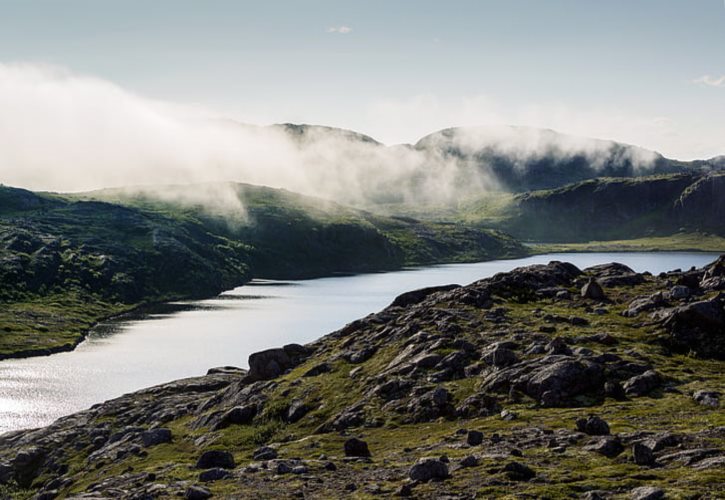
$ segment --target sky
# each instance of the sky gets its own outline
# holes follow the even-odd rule
[[[725,153],[725,3],[721,0],[365,0],[267,0],[263,1],[185,0],[0,0],[0,64],[28,67],[51,65],[75,75],[90,76],[147,99],[194,106],[243,122],[261,124],[280,122],[315,123],[354,129],[389,144],[414,141],[438,129],[453,126],[508,124],[551,128],[564,132],[637,144],[679,159],[707,158]]]

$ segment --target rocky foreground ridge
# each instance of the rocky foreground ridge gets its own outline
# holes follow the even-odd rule
[[[12,498],[371,498],[375,497],[464,498],[716,498],[725,490],[725,417],[719,403],[725,387],[725,256],[705,268],[651,275],[637,273],[618,263],[582,269],[560,262],[524,267],[467,285],[431,288],[402,294],[385,310],[354,322],[306,346],[290,345],[250,355],[248,371],[229,367],[210,370],[206,376],[176,381],[117,398],[60,420],[46,428],[0,435],[0,495]]]

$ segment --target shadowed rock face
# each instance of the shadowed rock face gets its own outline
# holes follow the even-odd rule
[[[355,490],[399,492],[423,498],[484,491],[493,496],[535,490],[541,496],[586,484],[590,469],[603,478],[622,463],[645,468],[664,467],[669,479],[657,484],[682,494],[695,474],[699,491],[716,491],[708,471],[723,464],[725,431],[707,423],[719,409],[723,369],[714,359],[722,359],[722,297],[711,281],[722,276],[724,258],[703,269],[643,276],[615,263],[582,270],[561,261],[521,268],[464,286],[443,287],[405,294],[386,309],[358,320],[306,346],[290,345],[250,355],[248,372],[228,367],[210,370],[207,376],[177,381],[130,394],[62,419],[47,428],[0,435],[0,482],[13,489],[24,485],[38,491],[126,497],[150,496],[161,483],[165,492],[181,495],[201,482],[208,491],[245,497],[259,492],[286,499],[301,477],[313,477],[304,490],[309,497],[339,496]],[[603,302],[575,293],[592,278],[601,283],[607,299]],[[670,355],[676,347],[699,357],[697,373],[686,366],[693,358]],[[671,433],[667,409],[678,408],[678,434]],[[609,494],[627,494],[620,482],[603,480]],[[572,455],[583,467],[570,473]],[[132,464],[135,470],[119,475],[116,471]],[[662,300],[649,301],[653,294],[662,294]],[[647,301],[647,308],[631,307]]]

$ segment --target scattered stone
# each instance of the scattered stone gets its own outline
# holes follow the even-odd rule
[[[351,438],[344,442],[344,448],[345,456],[350,457],[370,457],[371,455],[366,442],[356,438]]]
[[[285,462],[276,462],[274,472],[279,475],[282,475],[291,473],[293,469]]]
[[[38,447],[33,447],[21,451],[17,453],[12,463],[12,466],[15,473],[15,480],[22,488],[28,488],[37,476],[41,465],[46,455],[45,451]]]
[[[475,446],[480,445],[483,441],[484,436],[482,432],[474,430],[470,430],[467,434],[467,438],[466,440],[467,444],[471,446]]]
[[[246,378],[250,381],[266,380],[273,379],[284,373],[285,371],[298,365],[309,355],[308,349],[298,344],[290,344],[280,348],[270,349],[254,353],[250,355],[248,360],[250,368]]]
[[[254,451],[253,455],[253,459],[259,461],[263,461],[276,459],[278,457],[278,453],[276,449],[268,446],[263,446]]]
[[[647,486],[635,488],[631,491],[631,496],[632,500],[661,500],[665,498],[665,493],[663,489]]]
[[[595,443],[585,447],[585,450],[596,452],[610,458],[616,457],[624,451],[624,447],[618,437],[608,436],[599,440]]]
[[[518,462],[510,462],[503,469],[506,475],[510,480],[517,481],[528,481],[536,476],[535,472],[532,469],[525,465]]]
[[[200,486],[189,486],[186,490],[184,496],[185,500],[205,500],[213,496],[211,492],[207,489]]]
[[[610,429],[608,423],[599,417],[593,415],[586,418],[581,418],[576,420],[576,426],[579,431],[593,436],[608,435],[610,434]]]
[[[308,472],[308,468],[304,465],[297,465],[290,470],[294,474],[299,474],[297,475],[309,473]]]
[[[634,397],[644,396],[656,388],[661,384],[661,378],[658,373],[653,370],[649,370],[640,375],[637,375],[629,379],[624,383],[623,388],[627,396]]]
[[[314,366],[301,375],[304,377],[312,377],[320,375],[324,373],[327,373],[331,371],[331,367],[327,362],[322,362]]]
[[[226,479],[231,477],[231,473],[227,470],[222,468],[216,468],[208,469],[200,473],[199,478],[200,482],[209,482]]]
[[[519,416],[514,412],[507,410],[502,410],[500,414],[500,418],[505,421],[509,421],[516,420]]]
[[[196,468],[203,469],[219,468],[232,469],[235,467],[235,463],[233,455],[229,452],[220,450],[211,450],[203,453],[198,460],[196,464]]]
[[[169,443],[172,439],[172,433],[170,429],[164,428],[156,428],[143,432],[141,435],[142,442],[145,447],[149,447],[164,443]]]
[[[705,406],[709,406],[714,408],[718,408],[720,404],[720,393],[716,391],[702,390],[697,390],[693,395],[693,399],[699,404]]]
[[[309,407],[301,400],[296,400],[291,403],[286,416],[286,421],[289,423],[294,423],[298,421],[304,417],[309,411]]]
[[[509,366],[518,362],[518,358],[513,350],[499,346],[484,354],[483,361],[492,366],[499,367]]]
[[[444,480],[449,477],[447,464],[436,458],[420,458],[409,471],[410,480],[423,482]]]
[[[594,278],[590,278],[588,282],[582,287],[581,292],[581,297],[594,300],[605,300],[606,296],[601,286]]]
[[[413,490],[412,485],[409,483],[404,483],[397,490],[396,489],[395,496],[404,497],[408,497],[412,496]]]
[[[469,455],[461,460],[460,463],[461,467],[473,467],[478,466],[479,462],[479,460],[476,456],[472,455]]]
[[[643,444],[639,443],[635,443],[632,448],[632,456],[633,460],[637,465],[648,466],[654,464],[655,458],[653,452],[649,447]]]

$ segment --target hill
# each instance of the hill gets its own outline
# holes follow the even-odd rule
[[[461,287],[456,285],[413,291],[399,296],[384,310],[353,322],[307,346],[290,345],[250,355],[249,370],[228,367],[210,370],[206,376],[177,381],[123,396],[60,420],[46,428],[0,435],[0,493],[18,498],[42,497],[185,498],[233,497],[316,498],[408,496],[421,499],[520,496],[535,498],[715,498],[723,489],[725,423],[720,400],[723,392],[725,255],[705,269],[641,275],[618,263],[581,270],[562,261],[522,268]]]
[[[498,232],[469,227],[381,217],[286,191],[245,185],[228,184],[167,187],[153,190],[116,190],[70,195],[42,194],[0,186],[0,348],[0,357],[40,354],[73,348],[94,322],[149,302],[212,296],[256,277],[290,279],[343,273],[393,270],[408,265],[491,259],[526,254],[526,250],[514,240]]]

